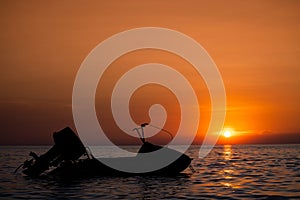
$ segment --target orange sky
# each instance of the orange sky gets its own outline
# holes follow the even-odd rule
[[[1,1],[0,23],[1,27],[0,37],[1,47],[0,61],[1,71],[0,116],[1,126],[0,144],[47,144],[52,143],[51,133],[68,125],[74,127],[71,107],[72,89],[76,74],[82,61],[95,46],[113,34],[129,29],[139,27],[154,26],[174,29],[192,37],[207,50],[219,68],[226,87],[228,105],[225,126],[236,130],[229,143],[252,143],[281,142],[283,138],[290,137],[292,141],[299,141],[300,125],[300,95],[299,91],[300,85],[300,36],[300,1],[173,1],[91,1],[87,3],[83,1]],[[144,56],[148,62],[150,57],[155,61],[167,62],[171,64],[178,63],[175,58],[152,56],[158,52],[150,52],[150,56]],[[97,112],[105,108],[105,103],[101,99],[101,90],[100,85],[97,91]],[[122,58],[116,61],[115,66],[137,62],[136,56],[129,57],[122,62]],[[206,99],[207,92],[202,87],[197,92],[198,97]],[[208,108],[209,101],[203,100],[200,107]],[[208,118],[201,118],[204,128]],[[142,57],[145,52],[135,52]],[[176,130],[176,124],[168,128]],[[198,138],[200,142],[201,134],[199,129]],[[180,67],[185,71],[184,65]]]

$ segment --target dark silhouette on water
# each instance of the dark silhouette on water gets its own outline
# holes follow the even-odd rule
[[[53,134],[55,145],[42,155],[39,156],[33,152],[28,153],[34,158],[24,161],[24,163],[17,168],[15,172],[21,167],[23,167],[23,173],[31,177],[37,177],[44,175],[67,178],[106,175],[115,175],[119,176],[135,175],[155,174],[156,175],[172,175],[177,174],[189,167],[192,159],[186,155],[169,148],[155,145],[145,141],[143,128],[148,125],[148,123],[143,123],[140,128],[135,128],[143,144],[135,157],[109,158],[105,158],[97,159],[87,151],[80,139],[69,127],[67,127]],[[137,161],[143,160],[145,165],[154,162],[156,158],[151,157],[152,160],[148,160],[143,157],[144,153],[154,152],[158,150],[164,150],[165,154],[161,157],[156,159],[166,158],[169,154],[171,156],[178,155],[178,157],[175,161],[164,167],[153,171],[138,173],[132,173],[120,171],[112,168],[102,163],[100,159],[114,162],[127,163],[138,163]]]

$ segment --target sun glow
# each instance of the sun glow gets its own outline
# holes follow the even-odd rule
[[[231,137],[232,134],[231,131],[225,131],[223,135],[225,135],[223,136],[227,138]]]
[[[234,131],[230,128],[225,128],[227,129],[223,129],[222,133],[223,131],[222,135],[226,138],[230,138],[233,134]]]

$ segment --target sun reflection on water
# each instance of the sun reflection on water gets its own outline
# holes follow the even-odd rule
[[[223,152],[223,158],[225,162],[224,168],[221,173],[225,181],[221,182],[221,185],[227,188],[233,188],[231,189],[239,188],[239,183],[237,182],[235,182],[234,175],[235,172],[233,167],[230,162],[232,159],[232,146],[230,145],[224,145]]]
[[[231,151],[232,151],[231,149],[231,145],[224,145],[224,153],[223,151],[224,158],[226,161],[231,160],[232,155]]]

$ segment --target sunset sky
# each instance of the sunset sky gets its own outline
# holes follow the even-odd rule
[[[69,126],[75,129],[72,114],[72,91],[75,78],[82,62],[95,46],[112,35],[130,29],[140,27],[162,27],[177,30],[193,38],[204,47],[216,63],[223,78],[227,96],[227,113],[224,127],[232,131],[232,136],[228,138],[221,137],[219,143],[263,143],[300,142],[300,25],[300,2],[288,0],[284,1],[269,0],[263,1],[175,1],[54,1],[10,1],[1,1],[0,23],[1,27],[0,38],[1,45],[0,63],[1,71],[0,116],[1,124],[0,145],[23,144],[52,144],[52,132]],[[106,73],[106,77],[99,82],[96,98],[96,108],[99,119],[107,131],[112,131],[111,138],[114,142],[124,144],[131,143],[133,139],[119,134],[119,129],[114,125],[109,108],[108,96],[115,82],[127,70],[140,63],[155,62],[168,64],[187,76],[191,83],[197,83],[196,91],[201,111],[200,127],[194,143],[200,143],[209,121],[210,102],[205,84],[198,81],[200,77],[195,77],[188,63],[172,54],[156,50],[142,50],[125,55],[116,60]],[[138,123],[143,120],[147,120],[147,111],[149,106],[157,101],[166,106],[169,118],[166,128],[176,132],[179,121],[178,105],[174,96],[165,89],[157,86],[145,87],[136,92],[130,106],[133,117]],[[154,99],[150,99],[158,92],[165,94]],[[152,140],[168,140],[158,136]]]

